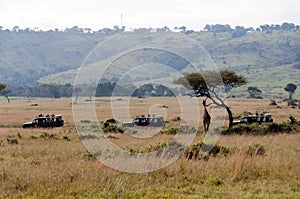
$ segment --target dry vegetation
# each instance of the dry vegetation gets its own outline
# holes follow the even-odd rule
[[[71,99],[15,99],[9,104],[5,101],[0,101],[0,198],[139,198],[284,198],[300,198],[300,132],[274,134],[264,136],[242,135],[234,135],[220,136],[220,144],[233,150],[227,155],[220,154],[205,160],[187,160],[183,157],[164,169],[144,174],[130,174],[117,171],[105,166],[93,158],[85,149],[77,134],[72,116]],[[300,120],[299,109],[288,108],[285,103],[278,103],[280,107],[270,106],[268,100],[233,99],[229,103],[235,115],[240,114],[245,111],[256,112],[268,111],[272,113],[276,123],[286,122],[290,114]],[[129,103],[141,105],[130,110],[133,116],[147,113],[153,104],[160,104],[167,113],[168,117],[167,127],[179,125],[173,118],[180,116],[180,110],[177,105],[175,98],[148,98],[144,99],[134,99]],[[174,135],[165,135],[159,134],[147,139],[137,139],[125,134],[111,133],[111,140],[122,147],[143,148],[157,143],[168,142]],[[19,128],[23,122],[30,121],[40,113],[61,113],[65,121],[65,126],[61,128],[45,129],[25,129]],[[110,110],[110,102],[108,98],[98,98],[95,103],[99,120],[104,121],[112,117]],[[264,147],[264,153],[255,155],[248,155],[249,148],[259,144]],[[198,134],[194,142],[196,143],[203,138],[203,134]],[[37,103],[39,106],[30,106]]]

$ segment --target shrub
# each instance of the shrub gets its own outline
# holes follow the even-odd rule
[[[106,122],[103,123],[104,128],[108,128],[110,124]]]
[[[245,124],[241,124],[234,126],[231,128],[227,128],[222,130],[221,133],[221,134],[225,135],[236,134],[240,134],[240,135],[245,133],[250,134],[257,134],[261,131],[261,127],[256,124],[249,124],[251,125]]]
[[[63,139],[67,141],[70,141],[70,138],[67,136],[63,136]]]
[[[21,135],[18,131],[17,137],[20,139],[23,137]]]
[[[18,144],[18,139],[14,138],[7,138],[7,143],[10,144]]]
[[[179,130],[180,133],[190,134],[197,133],[199,132],[193,127],[187,126],[181,126]]]
[[[158,157],[160,157],[164,155],[167,155],[167,157],[174,157],[178,154],[183,153],[185,151],[186,147],[179,143],[175,141],[172,141],[165,146],[167,147],[159,148],[161,149],[157,150],[156,155]],[[164,146],[163,144],[162,146]]]
[[[199,159],[198,155],[200,154],[198,153],[207,154],[202,157],[204,159],[208,159],[209,157],[213,157],[219,155],[227,156],[230,152],[230,149],[227,147],[223,146],[218,143],[217,142],[214,146],[206,144],[201,141],[197,143],[191,146],[185,153],[185,158],[188,159]]]
[[[193,127],[187,126],[181,126],[180,128],[176,127],[169,127],[168,129],[164,129],[160,131],[161,134],[176,135],[174,134],[180,133],[193,134],[191,133],[196,133],[200,132],[198,131]]]
[[[84,155],[82,156],[88,159],[93,159],[94,158],[92,153],[89,152],[91,151],[85,150],[82,155]]]
[[[166,156],[169,157],[175,157],[177,154],[182,153],[183,153],[186,148],[181,144],[175,141],[171,141],[170,143],[159,143],[156,145],[150,145],[143,149],[131,148],[127,148],[127,151],[131,153],[131,155],[137,155],[137,153],[147,153],[156,151],[156,157]]]
[[[88,120],[80,120],[81,123],[90,123],[92,121]]]
[[[292,125],[296,123],[297,121],[295,117],[291,115],[289,116],[289,120],[288,120],[291,125],[292,123]]]
[[[245,111],[240,114],[233,117],[236,119],[237,119],[241,118],[246,115],[252,115],[252,113],[248,111]]]
[[[300,69],[300,62],[296,62],[298,63],[293,64],[293,68],[298,69]]]
[[[290,132],[293,130],[292,126],[286,123],[279,124],[277,123],[271,123],[265,130],[265,134],[275,133],[279,133]]]
[[[170,128],[163,130],[160,131],[161,134],[167,134],[174,135],[178,133],[179,129],[180,128],[174,127],[170,127]]]
[[[46,132],[45,132],[39,136],[41,137],[39,138],[48,139],[58,139],[57,135],[53,134],[49,134]]]
[[[181,117],[178,116],[174,118],[173,119],[174,122],[179,121],[181,121]]]
[[[80,139],[83,140],[94,139],[98,139],[100,138],[96,135],[90,134],[86,134],[88,135],[80,135]]]
[[[30,139],[36,139],[38,138],[34,135],[30,135],[29,138]]]
[[[277,104],[275,100],[271,100],[270,104],[268,105],[273,106],[277,106]]]
[[[167,146],[167,143],[159,143],[156,145],[150,145],[150,146],[146,148],[147,149],[143,151],[148,152],[156,151],[163,148]]]
[[[106,121],[103,125],[103,132],[106,133],[110,132],[115,133],[124,133],[123,129],[122,129],[116,125],[107,123]]]
[[[111,119],[106,120],[106,123],[115,124],[118,122],[113,118],[109,118]]]
[[[231,128],[226,128],[221,131],[221,134],[225,135],[236,134],[243,135],[241,134],[258,135],[264,135],[282,133],[289,133],[293,131],[299,132],[300,123],[292,116],[289,120],[289,123],[273,123],[260,125],[256,123],[250,124],[240,124],[235,126]]]
[[[265,151],[266,153],[264,146],[258,143],[257,143],[253,145],[249,145],[247,151],[247,155],[251,157],[253,157],[257,155],[265,155]]]

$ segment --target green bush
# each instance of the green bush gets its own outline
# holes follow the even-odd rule
[[[119,126],[112,124],[110,124],[106,122],[103,124],[103,132],[106,133],[110,132],[115,133],[124,133],[124,132]]]
[[[234,126],[231,128],[227,128],[222,130],[221,132],[223,135],[238,134],[253,134],[257,134],[263,129],[257,124],[241,124]]]
[[[180,128],[176,127],[169,127],[168,129],[164,129],[160,131],[161,134],[176,135],[174,134],[181,133],[191,134],[194,133],[198,133],[198,132],[194,127],[186,126],[181,126]]]
[[[291,117],[289,123],[276,123],[264,124],[260,125],[256,123],[250,124],[240,124],[235,126],[231,128],[224,128],[221,132],[221,134],[226,135],[236,134],[240,135],[244,134],[253,135],[264,135],[273,134],[284,133],[299,132],[300,126],[300,122],[296,121],[293,117]]]
[[[106,123],[116,124],[118,122],[113,118],[109,118],[111,119],[106,120]]]
[[[276,123],[272,123],[264,130],[265,134],[278,133],[288,133],[292,131],[293,129],[292,125],[285,123],[280,124]]]

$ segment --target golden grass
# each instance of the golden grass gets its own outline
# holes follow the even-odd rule
[[[133,174],[123,173],[112,169],[98,162],[87,152],[78,137],[74,124],[70,103],[72,99],[17,99],[8,104],[4,101],[0,101],[0,198],[284,198],[300,198],[300,133],[261,136],[233,135],[220,137],[220,143],[231,148],[237,148],[234,153],[225,157],[221,155],[204,160],[198,161],[181,158],[169,166],[160,170],[143,174]],[[268,106],[269,100],[232,99],[229,103],[234,113],[239,114],[245,111],[255,112],[267,111],[272,113],[276,122],[285,122],[290,114],[300,120],[299,109],[287,108],[284,103],[280,104],[281,108],[272,107]],[[144,99],[131,99],[133,104],[141,102],[142,106],[136,108],[133,106],[131,111],[133,116],[147,112],[153,103],[167,106],[168,125],[179,125],[171,120],[179,115],[178,103],[172,98],[148,98]],[[23,129],[19,126],[24,122],[31,120],[40,113],[61,113],[65,121],[65,126],[60,128],[46,129]],[[145,139],[132,138],[131,136],[123,134],[110,134],[115,137],[111,139],[115,144],[124,147],[144,147],[158,143],[167,142],[172,139],[172,135],[158,135]],[[98,117],[103,121],[112,117],[110,111],[110,101],[106,98],[99,98],[96,103]],[[249,156],[245,152],[248,146],[258,143],[262,144],[266,151],[265,155]],[[17,144],[9,143],[7,139],[17,139]],[[199,141],[203,136],[197,135],[194,142]],[[39,106],[30,106],[35,102]]]

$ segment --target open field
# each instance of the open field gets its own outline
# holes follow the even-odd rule
[[[71,99],[20,99],[16,98],[10,104],[1,99],[0,106],[0,198],[300,198],[300,132],[294,131],[290,133],[284,132],[262,136],[246,135],[220,135],[220,144],[234,150],[228,155],[217,155],[206,160],[186,160],[183,156],[168,167],[153,172],[140,174],[119,172],[104,165],[96,160],[87,152],[79,138],[74,123],[72,110]],[[269,100],[242,99],[232,99],[227,102],[231,107],[234,115],[239,115],[245,111],[254,113],[266,111],[272,113],[274,122],[278,123],[287,122],[290,114],[300,121],[300,109],[287,107],[285,102],[277,101],[279,106],[269,106]],[[146,114],[150,111],[165,113],[168,121],[166,128],[178,125],[175,118],[180,116],[180,108],[175,98],[133,98],[130,102],[130,113],[133,117],[139,114]],[[133,138],[126,134],[110,133],[112,142],[119,146],[144,149],[145,147],[170,141],[174,135],[166,134],[158,134],[146,139]],[[64,127],[49,129],[25,129],[19,128],[23,122],[30,121],[40,113],[46,114],[61,113],[65,122]],[[100,122],[112,118],[111,107],[111,102],[109,98],[96,98],[95,103],[97,117]],[[264,146],[265,154],[250,156],[246,152],[249,147],[258,144]],[[195,138],[194,143],[202,140],[204,135],[200,133]],[[84,102],[80,101],[74,106],[80,106]]]

